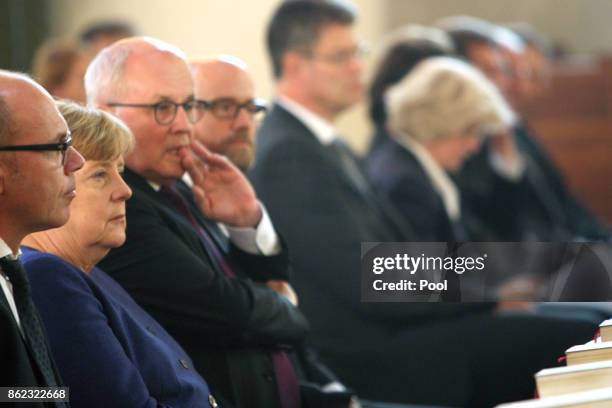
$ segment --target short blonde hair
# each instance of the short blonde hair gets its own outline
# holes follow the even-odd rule
[[[58,108],[67,123],[72,135],[72,145],[86,160],[105,161],[114,160],[129,153],[133,149],[134,141],[132,133],[125,124],[108,113],[97,109],[85,107],[73,102],[61,100],[57,102]]]
[[[385,97],[389,114],[388,125],[392,133],[397,137],[411,137],[420,141],[445,138],[462,133],[468,128],[476,126],[486,131],[496,131],[510,127],[516,122],[515,115],[498,90],[481,72],[461,60],[450,57],[432,57],[420,63],[398,83],[389,89]]]

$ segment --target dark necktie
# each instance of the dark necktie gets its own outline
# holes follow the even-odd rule
[[[40,319],[31,298],[31,291],[30,286],[21,263],[17,260],[12,260],[7,257],[0,258],[0,266],[9,279],[12,285],[13,293],[21,325],[23,330],[26,343],[29,344],[36,366],[46,386],[58,386],[58,384],[49,352],[45,335]]]
[[[340,161],[340,164],[346,176],[350,179],[353,184],[364,196],[369,197],[371,194],[371,188],[369,183],[358,164],[355,156],[345,142],[338,137],[337,136],[330,146],[337,156]]]
[[[384,196],[373,188],[360,166],[358,159],[345,142],[337,136],[334,141],[329,145],[330,149],[334,152],[345,175],[359,192],[371,209],[375,211],[390,231],[396,236],[393,238],[397,241],[405,241],[410,239],[415,236],[411,227],[401,220],[402,216],[398,216],[397,211],[392,204],[388,202]]]
[[[210,235],[201,225],[197,220],[190,209],[186,200],[175,187],[169,187],[163,186],[159,192],[170,201],[180,214],[184,216],[194,228],[204,246],[213,260],[228,278],[233,278],[237,276],[215,243]],[[301,406],[299,388],[297,377],[289,359],[285,352],[281,351],[272,351],[271,356],[274,368],[277,386],[282,407],[285,408],[298,408]]]
[[[163,196],[167,198],[170,202],[179,212],[192,226],[198,235],[203,245],[216,266],[222,270],[225,275],[231,278],[235,277],[236,275],[219,249],[214,242],[213,239],[197,220],[190,209],[187,201],[186,200],[175,187],[169,187],[163,186],[160,191]]]

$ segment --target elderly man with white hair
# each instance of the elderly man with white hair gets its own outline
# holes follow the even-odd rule
[[[194,82],[184,54],[174,46],[155,39],[137,37],[120,41],[103,50],[89,66],[86,77],[88,103],[110,112],[124,122],[134,134],[135,148],[126,158],[125,180],[133,191],[133,197],[126,203],[127,233],[126,244],[111,251],[100,265],[182,345],[193,361],[195,368],[187,360],[176,361],[186,370],[195,369],[204,376],[223,407],[298,407],[300,397],[296,375],[285,352],[288,347],[303,340],[308,328],[307,320],[294,305],[298,301],[288,284],[288,263],[287,254],[249,183],[239,170],[225,158],[210,152],[193,139],[193,124],[199,120],[203,112],[194,95]],[[194,185],[190,189],[180,181],[187,170]],[[223,223],[230,236],[225,236],[217,223]]]

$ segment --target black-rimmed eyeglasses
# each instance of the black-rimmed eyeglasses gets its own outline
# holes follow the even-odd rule
[[[59,151],[61,154],[61,165],[64,166],[66,162],[67,153],[72,144],[72,139],[69,131],[63,142],[58,143],[46,144],[18,145],[0,146],[0,151]]]
[[[195,99],[181,103],[177,103],[172,101],[163,101],[153,104],[125,103],[111,102],[107,103],[108,106],[113,107],[131,107],[152,109],[154,113],[154,117],[157,123],[164,126],[170,124],[174,121],[179,106],[182,107],[186,114],[189,121],[193,124],[201,119],[203,112],[203,108]]]
[[[221,98],[210,101],[202,100],[197,100],[201,108],[209,111],[217,118],[223,120],[233,120],[238,116],[241,109],[245,109],[250,114],[254,116],[258,114],[263,113],[267,110],[267,103],[262,99],[256,98],[240,103],[234,99],[228,98]]]

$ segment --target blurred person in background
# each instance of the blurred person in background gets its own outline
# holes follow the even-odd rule
[[[385,130],[387,115],[384,100],[384,95],[388,87],[401,79],[416,65],[424,59],[430,57],[447,55],[453,53],[454,49],[450,37],[442,30],[432,27],[413,25],[407,25],[396,30],[387,36],[380,46],[379,57],[368,91],[369,101],[369,115],[374,125],[375,130],[370,143],[369,152],[375,151],[380,144],[388,138]]]
[[[57,98],[65,99],[83,103],[85,102],[85,92],[83,82],[84,74],[88,63],[87,59],[77,43],[69,41],[56,39],[50,39],[38,48],[34,57],[32,69],[32,75],[51,95]]]
[[[360,47],[354,27],[355,13],[345,2],[296,0],[282,3],[276,10],[268,26],[268,49],[276,81],[276,102],[258,132],[255,165],[249,174],[291,251],[294,270],[292,281],[300,297],[300,307],[309,318],[313,343],[325,363],[330,365],[344,382],[362,397],[392,402],[423,403],[471,407],[490,406],[500,401],[526,398],[533,393],[532,373],[539,368],[551,365],[567,346],[591,337],[595,325],[587,322],[547,319],[526,315],[496,316],[493,303],[454,304],[361,302],[361,242],[414,241],[417,235],[384,195],[378,194],[366,177],[356,157],[341,141],[334,123],[340,113],[357,103],[362,96]],[[507,332],[513,332],[512,339],[502,339]],[[533,356],[523,357],[526,349],[533,351]]]
[[[433,57],[420,63],[386,93],[388,116],[386,128],[392,137],[385,144],[368,156],[368,168],[371,181],[388,195],[396,206],[415,228],[418,240],[424,242],[469,241],[470,237],[463,224],[460,193],[449,175],[458,171],[469,156],[478,150],[483,132],[508,129],[514,124],[514,115],[495,86],[478,71],[462,61],[448,57]]]
[[[458,184],[466,195],[481,196],[501,187],[515,189],[516,208],[513,210],[518,218],[506,217],[505,206],[474,206],[471,210],[474,217],[484,219],[483,225],[487,225],[498,241],[545,241],[610,240],[610,230],[593,216],[568,189],[559,171],[527,125],[519,115],[517,123],[510,132],[493,135],[477,155],[468,161],[457,178]],[[507,29],[472,17],[459,16],[444,19],[437,24],[446,29],[453,40],[458,53],[477,67],[495,83],[517,113],[529,94],[530,87],[528,82],[530,67],[524,57],[525,45],[519,36]],[[475,198],[472,203],[479,203]]]
[[[520,55],[525,61],[529,68],[528,74],[523,79],[525,82],[523,89],[523,101],[520,108],[521,112],[532,103],[537,102],[538,98],[547,92],[551,84],[551,61],[553,57],[553,47],[549,40],[527,23],[521,22],[509,23],[504,25],[517,34],[522,40],[525,46],[524,52]]]
[[[81,28],[78,37],[81,45],[86,51],[92,59],[101,50],[119,40],[138,35],[138,31],[130,22],[119,20],[101,20],[89,24]]]

